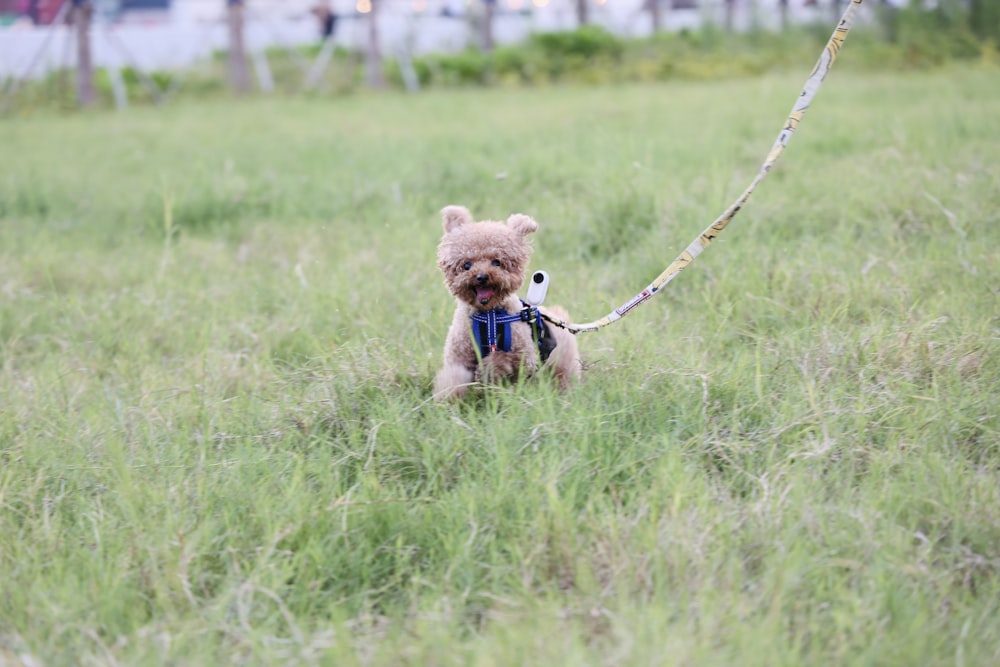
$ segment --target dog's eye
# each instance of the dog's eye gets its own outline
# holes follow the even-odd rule
[[[468,271],[472,266],[472,262],[467,261],[463,264],[462,265],[462,269],[466,271]]]
[[[497,259],[493,259],[491,263],[492,265],[496,267],[500,267],[501,265],[501,261]]]

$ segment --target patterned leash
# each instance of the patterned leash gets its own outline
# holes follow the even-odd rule
[[[573,324],[543,314],[544,319],[573,333],[596,331],[619,319],[638,306],[648,300],[692,262],[727,226],[744,205],[758,185],[765,177],[784,150],[834,63],[852,25],[863,0],[851,0],[794,105],[785,124],[755,178],[734,203],[695,239],[658,277],[637,295],[601,319],[586,324]]]

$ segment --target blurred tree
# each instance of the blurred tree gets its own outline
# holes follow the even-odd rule
[[[992,39],[1000,43],[1000,3],[995,0],[969,0],[969,20],[970,28],[976,36],[982,39]]]
[[[88,107],[95,101],[95,91],[94,86],[90,34],[91,21],[93,14],[93,6],[90,0],[72,0],[72,7],[70,17],[70,21],[75,28],[77,39],[77,76],[76,81],[79,106]]]
[[[789,22],[789,0],[779,0],[780,23],[782,32],[788,28]]]
[[[724,18],[724,28],[727,32],[731,32],[734,28],[735,0],[724,0],[725,9]]]
[[[898,42],[899,36],[899,8],[887,0],[881,0],[876,7],[876,15],[882,25],[884,36],[890,43],[894,43]]]
[[[582,26],[589,23],[589,5],[588,0],[576,0],[576,11],[578,23],[578,26]]]
[[[242,94],[250,91],[250,79],[244,40],[244,0],[226,0],[227,5],[229,36],[229,44],[228,59],[230,86],[238,93]]]

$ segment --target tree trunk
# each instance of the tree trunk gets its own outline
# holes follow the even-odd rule
[[[576,0],[576,11],[578,22],[578,26],[583,26],[588,24],[589,20],[589,7],[588,0]]]
[[[250,90],[250,79],[244,40],[244,7],[243,0],[227,0],[228,12],[229,44],[228,63],[230,84],[237,93],[244,94]]]
[[[366,54],[367,80],[370,87],[376,88],[383,88],[385,83],[382,64],[382,58],[380,49],[377,16],[377,8],[382,0],[371,0],[371,9],[368,15],[369,36]]]
[[[656,33],[660,31],[662,27],[662,13],[661,0],[648,0],[652,27],[652,32]]]
[[[789,0],[780,0],[779,4],[780,22],[780,27],[783,32],[788,29],[789,21]]]
[[[724,28],[726,32],[731,32],[734,30],[735,0],[725,0]]]
[[[81,107],[89,107],[95,100],[95,93],[93,79],[93,68],[90,35],[91,20],[93,13],[93,7],[90,0],[73,0],[71,19],[76,31],[77,39],[77,74],[76,78],[78,102]]]
[[[488,53],[492,52],[494,48],[493,25],[494,16],[495,12],[496,0],[483,0],[483,13],[481,31],[482,29],[482,48],[484,52]]]

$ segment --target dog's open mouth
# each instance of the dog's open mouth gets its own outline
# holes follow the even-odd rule
[[[489,288],[481,287],[475,288],[476,296],[477,301],[482,305],[486,305],[489,301],[494,295],[494,290]]]

